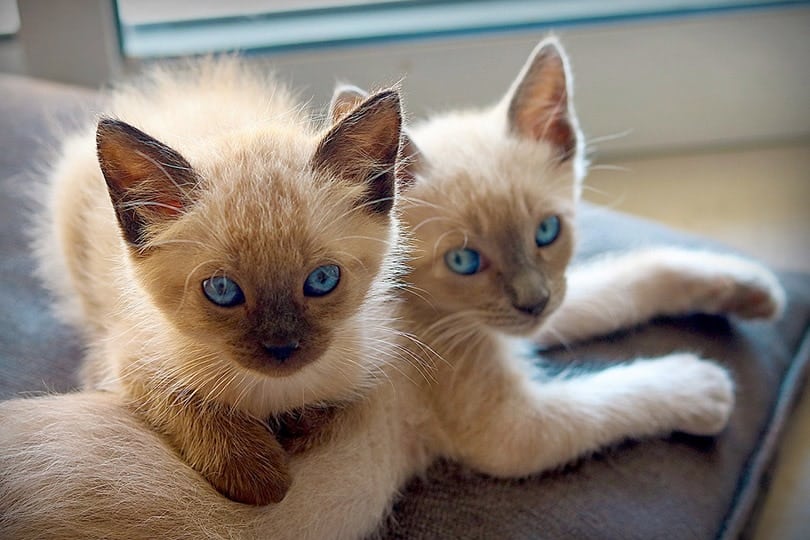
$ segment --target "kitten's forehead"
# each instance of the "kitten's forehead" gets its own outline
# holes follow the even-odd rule
[[[358,188],[321,175],[309,164],[318,140],[292,132],[286,135],[264,131],[260,133],[230,134],[227,142],[217,141],[216,160],[195,155],[190,161],[200,174],[205,187],[198,216],[201,233],[222,256],[249,262],[239,265],[270,269],[299,267],[318,255],[317,249],[330,232],[334,234],[336,218],[347,212]]]
[[[484,112],[456,113],[431,120],[428,129],[414,129],[414,137],[427,162],[420,180],[412,190],[413,197],[439,203],[444,210],[482,234],[489,234],[512,223],[535,218],[539,214],[564,211],[573,206],[574,176],[569,164],[559,165],[552,161],[551,149],[541,143],[519,139],[506,133],[505,124],[498,121],[498,115]]]

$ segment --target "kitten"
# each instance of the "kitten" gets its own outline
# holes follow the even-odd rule
[[[235,501],[261,505],[281,500],[291,484],[286,454],[268,428],[267,417],[299,407],[350,400],[372,381],[379,364],[386,361],[387,311],[396,272],[397,223],[391,214],[401,118],[397,90],[378,92],[326,133],[319,133],[283,86],[249,71],[235,59],[206,60],[175,73],[158,69],[136,86],[119,89],[96,130],[70,139],[52,176],[49,219],[38,250],[49,287],[59,295],[65,318],[86,332],[90,348],[84,371],[85,387],[123,392],[126,404],[218,490]]]
[[[425,345],[408,344],[410,355],[420,361],[383,366],[390,384],[380,384],[341,411],[318,444],[290,459],[294,484],[280,504],[259,508],[225,504],[131,420],[114,396],[88,394],[4,403],[0,409],[7,434],[0,457],[0,509],[9,517],[6,533],[46,534],[57,539],[79,532],[88,536],[126,537],[135,533],[178,538],[217,537],[266,538],[360,538],[375,531],[402,485],[440,456],[454,459],[500,478],[522,476],[552,468],[625,438],[661,435],[675,430],[710,435],[724,429],[734,402],[733,383],[724,368],[686,352],[609,367],[603,371],[564,378],[545,377],[515,352],[522,342],[510,336],[533,336],[557,316],[587,304],[575,294],[572,305],[564,300],[566,268],[573,249],[573,223],[584,167],[582,143],[571,103],[570,79],[564,54],[554,39],[541,43],[503,100],[492,109],[439,116],[413,128],[410,149],[421,149],[407,168],[412,178],[402,198],[402,213],[412,235],[410,286],[404,290],[404,329],[425,341]],[[752,286],[735,289],[739,305],[771,303],[773,310],[758,306],[750,315],[774,315],[781,290]],[[48,471],[45,477],[66,471],[76,467],[57,488],[27,471]],[[332,110],[337,118],[354,110],[353,98],[337,97]],[[117,489],[120,470],[138,480],[130,492]],[[60,495],[90,485],[96,488],[77,501]],[[102,466],[110,451],[127,466]],[[557,331],[577,331],[576,321],[556,324]],[[118,438],[139,443],[134,451],[127,445],[110,448]],[[93,422],[87,416],[100,409],[103,419]],[[62,446],[73,439],[69,453]]]
[[[724,428],[734,404],[733,382],[725,369],[692,353],[675,353],[659,358],[645,359],[578,376],[555,378],[525,360],[526,337],[550,345],[602,335],[661,314],[678,315],[699,311],[755,317],[777,317],[785,296],[774,275],[759,265],[737,257],[670,248],[652,248],[596,261],[567,273],[575,241],[574,219],[586,168],[583,143],[572,103],[571,77],[564,52],[553,39],[540,44],[502,101],[490,110],[449,113],[414,126],[410,131],[414,184],[403,194],[403,220],[413,237],[409,281],[415,286],[404,305],[404,318],[412,323],[409,329],[443,360],[432,365],[432,382],[427,396],[439,436],[434,452],[498,477],[522,476],[555,467],[626,438],[652,436],[675,431],[711,436]]]

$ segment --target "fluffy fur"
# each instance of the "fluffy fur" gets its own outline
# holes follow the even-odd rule
[[[121,392],[128,407],[166,438],[182,457],[226,495],[240,501],[261,504],[282,499],[291,480],[286,470],[286,454],[266,426],[267,417],[296,408],[349,401],[370,385],[391,355],[390,302],[398,264],[396,219],[391,214],[401,118],[396,90],[376,94],[326,133],[318,132],[284,87],[251,71],[234,58],[196,62],[179,71],[156,70],[135,86],[122,88],[113,94],[111,107],[96,129],[69,139],[53,173],[46,222],[37,251],[47,283],[58,296],[63,317],[85,333],[90,346],[83,373],[86,387]],[[240,285],[245,302],[225,308],[207,299],[202,284],[215,276],[226,276]],[[309,273],[325,263],[340,267],[340,281],[334,291],[320,297],[306,296],[303,287]]]
[[[411,164],[413,180],[403,201],[403,216],[413,235],[411,286],[405,293],[404,324],[427,344],[408,348],[421,361],[384,366],[389,383],[375,386],[363,401],[352,403],[331,423],[327,438],[289,462],[294,482],[283,502],[258,509],[226,501],[166,450],[161,441],[135,423],[114,394],[84,394],[5,403],[0,410],[3,423],[0,458],[0,531],[9,536],[67,538],[72,536],[118,538],[145,536],[184,538],[359,538],[375,530],[403,483],[442,455],[496,476],[513,477],[540,472],[626,438],[662,435],[674,430],[709,435],[723,430],[734,403],[733,384],[726,370],[687,352],[637,361],[574,377],[548,378],[520,358],[521,336],[579,337],[614,328],[604,317],[587,315],[594,304],[588,293],[598,293],[629,278],[627,302],[614,304],[622,324],[634,324],[654,313],[728,309],[746,316],[774,316],[779,308],[781,289],[767,272],[752,264],[725,271],[721,257],[707,271],[698,269],[705,259],[676,255],[647,265],[657,278],[683,279],[666,273],[685,266],[695,294],[674,307],[663,294],[675,285],[632,273],[633,265],[620,257],[599,265],[610,276],[593,280],[594,269],[572,274],[569,285],[584,290],[566,297],[566,269],[574,241],[573,221],[584,168],[581,139],[570,102],[570,76],[563,53],[554,40],[541,43],[504,99],[493,108],[439,116],[413,128],[411,147],[421,149]],[[475,247],[488,261],[485,270],[467,277],[449,272],[443,253],[461,246]],[[552,213],[562,219],[561,237],[539,250],[533,236],[539,221]],[[648,300],[643,286],[649,281],[661,294]],[[719,304],[711,293],[726,290]],[[576,318],[586,313],[583,331]],[[541,334],[550,323],[555,331]]]

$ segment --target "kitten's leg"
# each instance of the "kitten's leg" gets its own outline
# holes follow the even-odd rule
[[[664,247],[647,249],[602,257],[570,269],[568,279],[568,293],[563,303],[536,335],[536,341],[547,346],[563,344],[599,336],[643,323],[657,316],[676,316],[694,313],[727,314],[745,318],[773,318],[779,315],[785,302],[785,293],[774,274],[758,263],[736,256],[679,248]]]
[[[214,402],[200,400],[192,394],[152,393],[147,395],[143,393],[137,403],[131,404],[137,414],[157,431],[165,436],[187,464],[197,471],[220,492],[234,501],[258,505],[273,503],[283,499],[291,484],[287,454],[265,423],[241,412]]]
[[[477,370],[477,374],[471,373],[450,392],[443,392],[447,430],[453,443],[451,456],[489,474],[505,477],[522,476],[557,467],[601,448],[627,439],[663,435],[676,431],[699,435],[713,435],[722,430],[727,423],[734,404],[733,383],[727,371],[718,365],[686,352],[653,359],[645,359],[570,378],[560,378],[542,382],[528,378],[516,368],[512,371]]]

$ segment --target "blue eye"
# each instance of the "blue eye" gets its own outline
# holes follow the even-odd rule
[[[312,296],[316,297],[328,294],[336,288],[340,280],[340,269],[337,265],[329,264],[317,268],[307,276],[304,285],[304,294],[307,296]]]
[[[214,277],[204,280],[202,284],[203,291],[206,297],[213,303],[222,307],[232,307],[244,303],[245,300],[244,293],[236,282],[224,276],[214,276]]]
[[[469,275],[477,273],[481,267],[481,258],[479,253],[473,250],[464,248],[447,251],[444,257],[447,266],[455,273],[463,275]]]
[[[555,241],[559,235],[561,226],[559,218],[556,216],[550,216],[541,222],[536,231],[536,243],[538,247],[544,247],[549,245]]]

